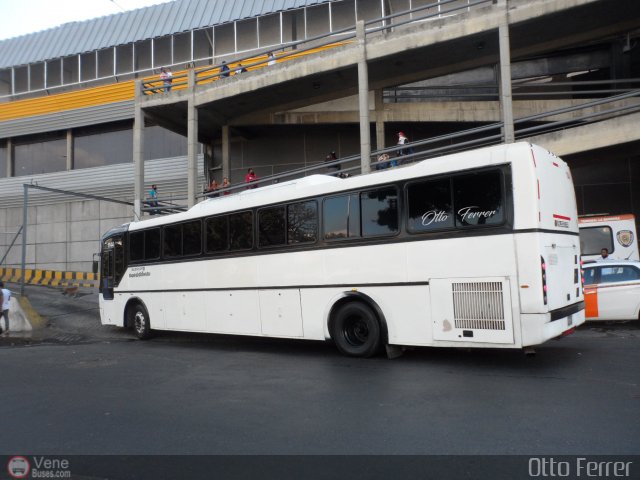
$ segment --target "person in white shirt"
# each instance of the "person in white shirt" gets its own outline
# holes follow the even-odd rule
[[[4,288],[4,282],[0,280],[0,298],[2,301],[2,316],[5,321],[5,331],[8,332],[10,328],[9,321],[9,311],[10,305],[11,293],[8,289]],[[1,324],[0,326],[0,332],[2,331]]]
[[[601,256],[596,260],[599,261],[605,261],[609,260],[608,257],[609,256],[608,249],[606,248],[602,248],[601,251]]]

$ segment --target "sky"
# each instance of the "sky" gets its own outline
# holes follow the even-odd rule
[[[171,0],[0,0],[0,40],[35,32],[61,25],[68,22],[85,20],[166,2]]]

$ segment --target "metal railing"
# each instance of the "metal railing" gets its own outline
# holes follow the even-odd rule
[[[355,25],[312,37],[297,41],[284,43],[276,48],[254,52],[248,56],[240,57],[224,64],[230,65],[228,71],[222,72],[223,63],[195,69],[195,85],[201,85],[219,80],[228,76],[236,76],[241,69],[250,70],[267,67],[271,60],[268,55],[272,53],[277,56],[277,62],[287,61],[298,57],[308,55],[324,49],[340,46],[356,38]],[[481,5],[493,4],[493,0],[472,0],[464,4],[459,4],[459,0],[441,0],[422,6],[366,21],[365,26],[365,34],[369,35],[406,25],[434,19],[472,9]],[[166,92],[159,75],[142,79],[142,91],[144,95],[149,95]],[[183,74],[173,75],[172,89],[180,90],[188,87],[188,74]],[[393,21],[408,16],[408,20]],[[428,12],[435,8],[437,12]]]

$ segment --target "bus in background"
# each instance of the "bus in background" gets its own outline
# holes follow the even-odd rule
[[[584,322],[584,304],[581,284],[577,210],[571,175],[565,162],[542,148],[524,142],[464,152],[350,178],[315,175],[203,201],[186,212],[134,222],[109,231],[102,237],[100,311],[102,324],[133,328],[139,339],[149,338],[153,329],[332,341],[344,355],[368,357],[385,348],[390,355],[403,346],[510,348],[534,346],[567,333]]]
[[[632,213],[622,215],[587,215],[579,217],[579,225],[582,260],[596,260],[600,256],[602,248],[607,248],[610,260],[640,260],[637,239],[635,217]]]

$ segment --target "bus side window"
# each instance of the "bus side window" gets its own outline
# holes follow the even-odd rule
[[[265,247],[282,245],[286,244],[285,215],[285,206],[278,206],[276,207],[265,208],[258,211],[258,243],[259,247]]]
[[[450,228],[454,228],[454,218],[451,197],[451,193],[450,180],[447,178],[414,183],[410,184],[407,189],[408,205],[408,230],[413,233],[426,232]]]
[[[456,227],[465,227],[499,225],[504,222],[502,175],[497,169],[489,171],[458,175],[453,178],[454,204],[455,211]]]
[[[317,205],[315,201],[294,203],[287,206],[287,240],[289,244],[306,243],[316,242],[317,238]]]
[[[399,226],[398,203],[398,194],[395,187],[387,187],[380,189],[364,192],[360,194],[361,209],[361,217],[362,233],[363,237],[385,235],[396,233]]]
[[[325,240],[330,240],[359,237],[361,236],[360,229],[360,203],[358,194],[345,195],[327,198],[323,202],[323,222],[324,236]]]
[[[253,246],[253,212],[249,211],[244,212],[229,214],[229,246],[230,250],[240,250],[251,249]]]

